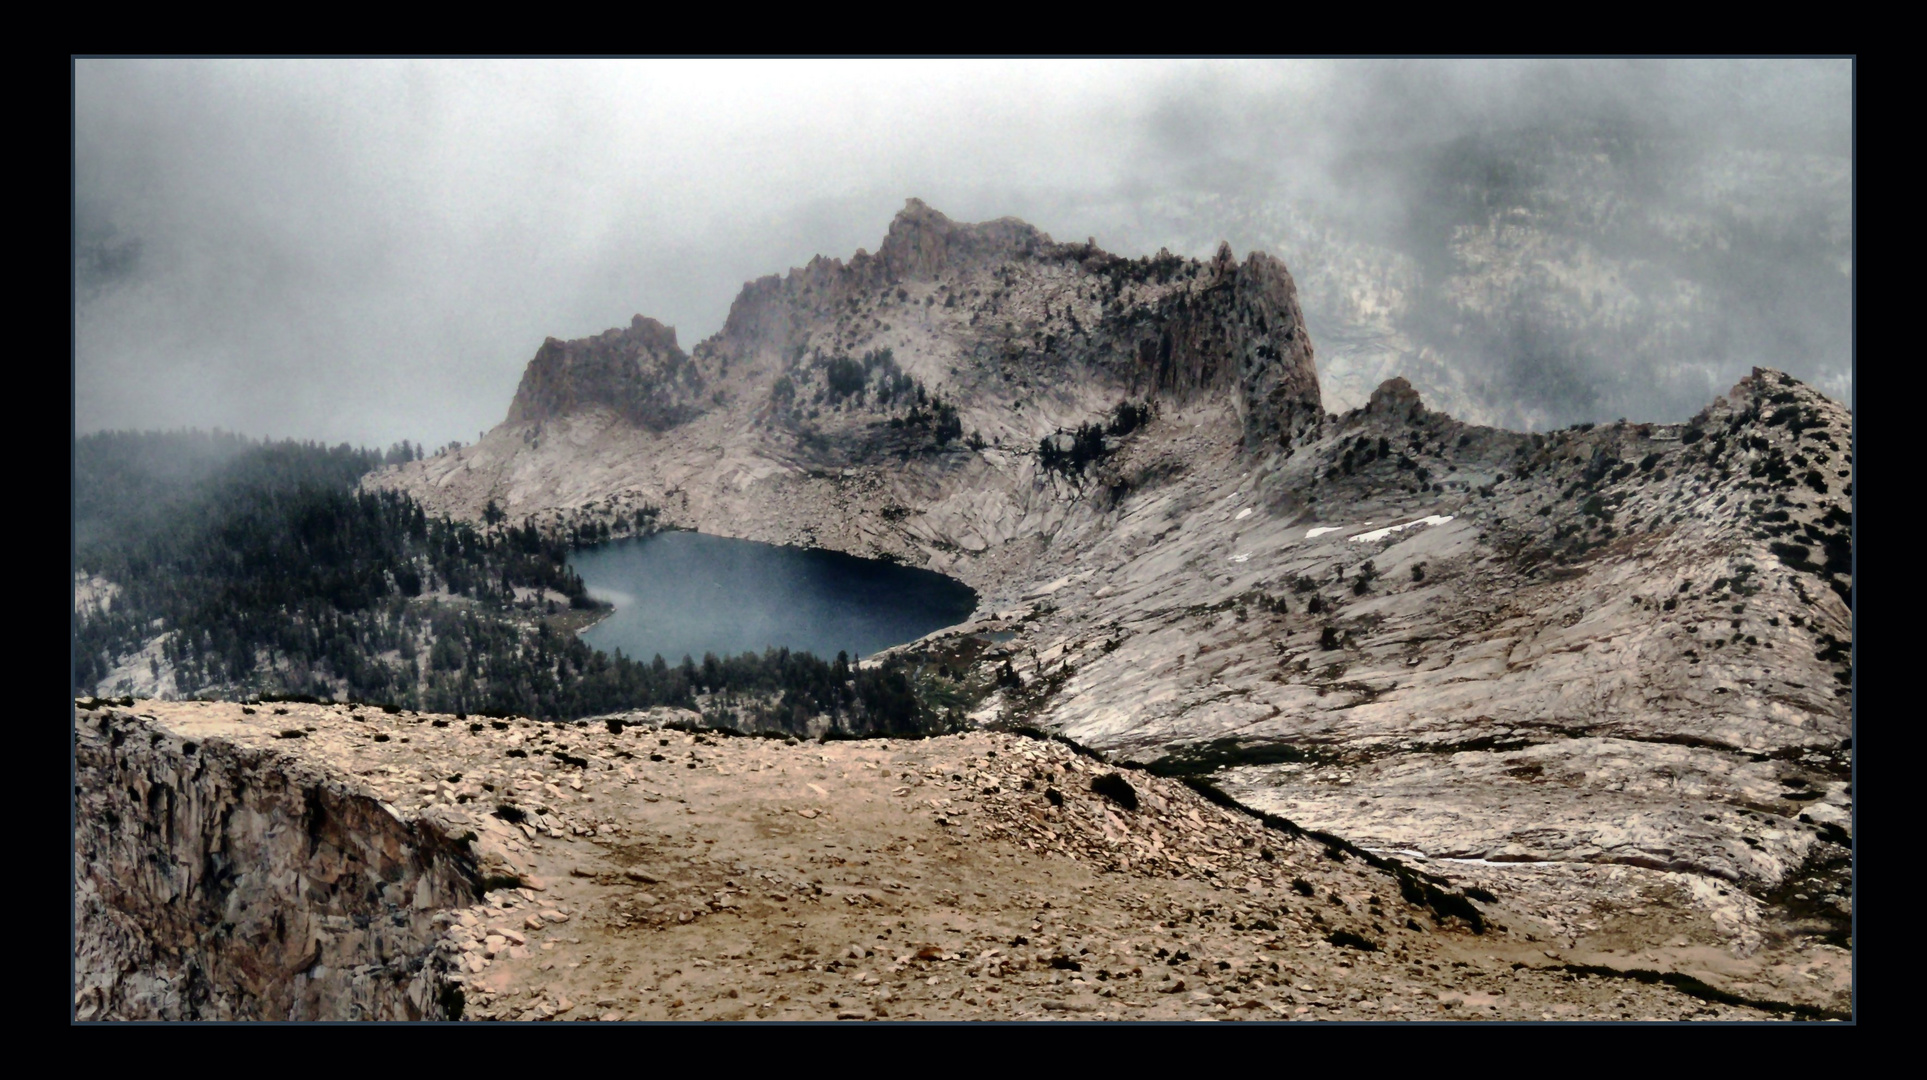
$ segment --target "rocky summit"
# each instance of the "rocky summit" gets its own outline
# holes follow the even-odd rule
[[[100,866],[80,906],[86,1016],[884,1017],[1539,1017],[1846,1016],[1852,1011],[1852,424],[1848,411],[1785,373],[1759,368],[1691,418],[1522,433],[1460,423],[1394,377],[1349,413],[1328,413],[1291,273],[1271,255],[1125,259],[1015,222],[957,223],[912,199],[878,247],[746,284],[721,331],[683,353],[672,330],[648,318],[584,341],[543,343],[502,423],[474,445],[385,469],[365,480],[460,519],[570,530],[629,521],[902,561],[960,578],[982,597],[970,621],[892,651],[939,684],[960,733],[925,740],[800,744],[681,731],[657,713],[575,727],[290,705],[285,716],[198,703],[89,704],[78,725],[84,766],[103,778],[79,843]],[[187,854],[174,869],[133,869],[154,844]],[[222,960],[189,945],[214,926]]]

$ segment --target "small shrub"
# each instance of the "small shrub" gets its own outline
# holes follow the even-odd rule
[[[1122,437],[1130,434],[1150,421],[1154,414],[1151,402],[1137,403],[1123,401],[1114,407],[1107,431],[1114,436]]]
[[[1367,952],[1375,952],[1379,950],[1377,944],[1357,934],[1343,930],[1336,930],[1327,935],[1326,941],[1336,946],[1347,947]]]
[[[1127,810],[1136,811],[1140,803],[1134,789],[1120,773],[1113,772],[1093,779],[1091,783],[1091,791],[1105,797]]]
[[[832,400],[837,401],[862,391],[867,383],[867,373],[860,363],[846,356],[831,358],[825,369],[827,387]]]

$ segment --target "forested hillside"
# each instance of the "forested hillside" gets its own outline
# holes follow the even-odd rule
[[[720,722],[801,731],[811,717],[829,713],[843,730],[909,733],[932,723],[903,670],[852,671],[843,655],[833,662],[786,650],[674,664],[598,654],[573,633],[597,604],[567,564],[568,541],[501,520],[483,528],[429,514],[406,493],[359,491],[359,478],[381,464],[419,455],[406,443],[387,452],[186,432],[94,434],[75,442],[74,517],[76,581],[105,582],[106,602],[76,606],[73,655],[75,694],[114,693],[115,670],[151,646],[151,674],[170,671],[176,692],[185,696],[297,695],[439,711],[569,718],[661,705],[703,708]],[[629,533],[652,529],[652,518],[639,514]]]

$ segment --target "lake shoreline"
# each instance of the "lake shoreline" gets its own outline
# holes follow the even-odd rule
[[[831,658],[842,652],[865,657],[969,620],[980,598],[967,584],[931,570],[819,548],[775,545],[678,529],[576,550],[569,562],[596,600],[614,605],[576,633],[599,651],[641,657],[761,654],[773,648]]]
[[[573,632],[576,636],[580,637],[615,615],[619,609],[612,602],[608,609],[589,622],[579,627],[574,628]]]

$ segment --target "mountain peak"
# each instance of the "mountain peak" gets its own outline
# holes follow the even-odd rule
[[[1247,449],[1294,447],[1315,431],[1323,417],[1318,377],[1291,275],[1280,260],[1256,251],[1239,263],[1226,242],[1205,262],[1169,254],[1135,261],[1103,253],[1091,243],[1058,244],[1038,228],[1010,216],[976,224],[957,221],[912,197],[895,216],[874,256],[859,250],[847,263],[820,257],[785,277],[768,276],[745,285],[720,333],[684,356],[671,327],[637,314],[628,327],[572,342],[549,340],[530,363],[508,418],[515,425],[587,410],[609,411],[659,433],[733,400],[786,428],[850,427],[851,445],[870,445],[867,425],[886,424],[897,390],[865,392],[844,409],[850,375],[841,368],[836,387],[827,382],[831,362],[868,356],[864,382],[886,355],[907,379],[975,411],[987,430],[1033,438],[1024,403],[1048,386],[1072,399],[1103,385],[1105,400],[1085,403],[1094,411],[1146,393],[1182,400],[1224,393],[1241,419]]]
[[[1385,381],[1372,392],[1366,409],[1368,413],[1389,415],[1399,420],[1405,420],[1424,412],[1420,394],[1405,377],[1395,377]]]
[[[958,222],[913,196],[893,219],[884,241],[875,256],[892,278],[927,279],[989,263],[1004,261],[1032,254],[1053,244],[1050,236],[1013,216],[975,224]]]
[[[634,423],[661,431],[695,414],[694,397],[702,390],[702,374],[678,345],[675,328],[637,313],[628,328],[612,328],[596,336],[569,341],[549,337],[526,368],[506,420],[511,424],[540,422],[591,406],[610,407]]]

